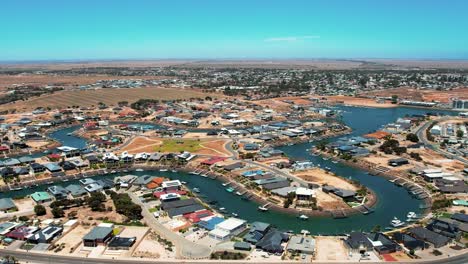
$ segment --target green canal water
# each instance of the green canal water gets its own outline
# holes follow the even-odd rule
[[[385,228],[395,216],[401,219],[406,219],[406,215],[409,211],[420,212],[421,201],[413,198],[405,189],[396,186],[383,178],[369,175],[364,171],[317,157],[308,154],[306,150],[316,143],[315,142],[280,147],[288,156],[297,159],[310,160],[322,167],[328,167],[335,173],[340,176],[356,180],[374,191],[378,197],[378,203],[374,208],[374,212],[368,215],[355,215],[341,219],[335,219],[324,217],[311,217],[306,221],[300,220],[294,215],[271,211],[261,212],[257,210],[258,204],[251,201],[242,200],[240,196],[233,193],[228,193],[219,181],[180,172],[175,173],[154,171],[131,172],[136,175],[156,175],[187,182],[189,188],[199,188],[203,199],[210,201],[217,201],[216,207],[224,207],[229,213],[236,213],[241,218],[250,222],[257,221],[262,221],[270,223],[281,229],[299,231],[305,229],[314,234],[341,234],[360,230],[367,231],[378,225]],[[453,112],[408,108],[377,109],[371,108],[347,107],[338,107],[343,110],[342,121],[353,129],[352,135],[360,135],[374,131],[386,124],[406,115],[423,114],[429,111],[433,112],[453,115]],[[57,131],[49,135],[65,145],[82,148],[86,146],[86,141],[82,138],[66,135],[79,127],[75,126]],[[45,190],[48,186],[39,186],[33,188],[5,193],[0,193],[0,197],[17,197],[24,196],[39,190]],[[114,174],[97,177],[112,178],[123,174]],[[70,184],[78,184],[77,180],[59,184],[66,186]],[[327,141],[337,140],[332,138]]]

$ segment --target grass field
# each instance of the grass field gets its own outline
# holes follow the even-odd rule
[[[211,94],[192,89],[165,88],[157,87],[146,87],[144,88],[122,89],[115,89],[111,88],[94,90],[85,90],[63,91],[48,95],[32,98],[26,101],[20,101],[13,103],[1,105],[0,110],[8,110],[15,109],[18,111],[28,111],[36,109],[38,107],[65,108],[73,106],[96,106],[100,101],[110,106],[114,106],[121,101],[127,101],[131,103],[141,99],[173,100],[176,99],[203,98],[209,95],[213,97],[222,97],[218,94]]]
[[[161,145],[156,147],[155,146],[155,151],[160,152],[164,152],[177,153],[185,151],[191,152],[195,152],[201,149],[200,141],[191,139],[165,139]]]

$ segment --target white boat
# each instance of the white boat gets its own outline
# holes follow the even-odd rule
[[[238,214],[233,212],[234,213],[231,213],[232,216],[237,217],[238,217]]]
[[[226,186],[230,184],[231,183],[223,183],[222,186]]]
[[[406,224],[397,218],[395,216],[394,218],[391,222],[390,224],[394,227],[397,228],[395,227],[400,227],[405,225]]]
[[[167,172],[169,170],[167,169],[161,169],[158,171],[163,172]]]
[[[267,208],[263,206],[259,206],[258,209],[259,210],[264,212],[268,211],[268,208]]]
[[[329,160],[329,158],[327,157],[323,157],[323,160]]]
[[[137,172],[143,172],[145,170],[138,168],[140,169],[136,169]]]
[[[308,220],[309,217],[305,215],[301,215],[300,214],[299,219],[304,220]]]
[[[417,218],[417,214],[414,212],[409,212],[407,215],[407,217],[408,219]]]
[[[238,190],[236,193],[236,195],[241,196],[242,194],[242,192],[241,194]]]
[[[171,172],[176,173],[178,171],[176,170],[171,170]]]
[[[332,163],[337,164],[338,162],[339,161],[333,160]]]
[[[181,181],[181,183],[185,185],[186,184],[188,183],[184,181]]]
[[[199,188],[193,188],[193,191],[196,193],[200,193],[200,192]]]
[[[311,233],[307,230],[301,230],[301,232],[300,233],[304,235],[307,235]]]

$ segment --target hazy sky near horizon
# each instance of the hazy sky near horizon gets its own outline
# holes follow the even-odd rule
[[[468,1],[464,0],[395,0],[389,1],[367,0],[291,0],[287,1],[245,0],[225,1],[193,0],[142,0],[138,1],[102,0],[83,0],[77,1],[55,0],[16,0],[2,2],[0,6],[0,61],[16,60],[135,59],[170,58],[383,58],[468,59]]]

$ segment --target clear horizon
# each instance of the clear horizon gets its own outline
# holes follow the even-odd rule
[[[468,36],[464,33],[468,27],[468,17],[465,13],[468,7],[468,2],[457,0],[448,3],[439,1],[407,1],[397,0],[390,3],[366,0],[344,2],[335,0],[325,1],[249,1],[242,0],[231,3],[215,1],[140,1],[136,4],[125,1],[95,1],[85,0],[74,3],[55,0],[39,1],[20,0],[3,3],[0,12],[0,21],[4,26],[0,43],[0,62],[65,61],[134,60],[191,60],[235,60],[366,59],[463,60],[468,60]]]

